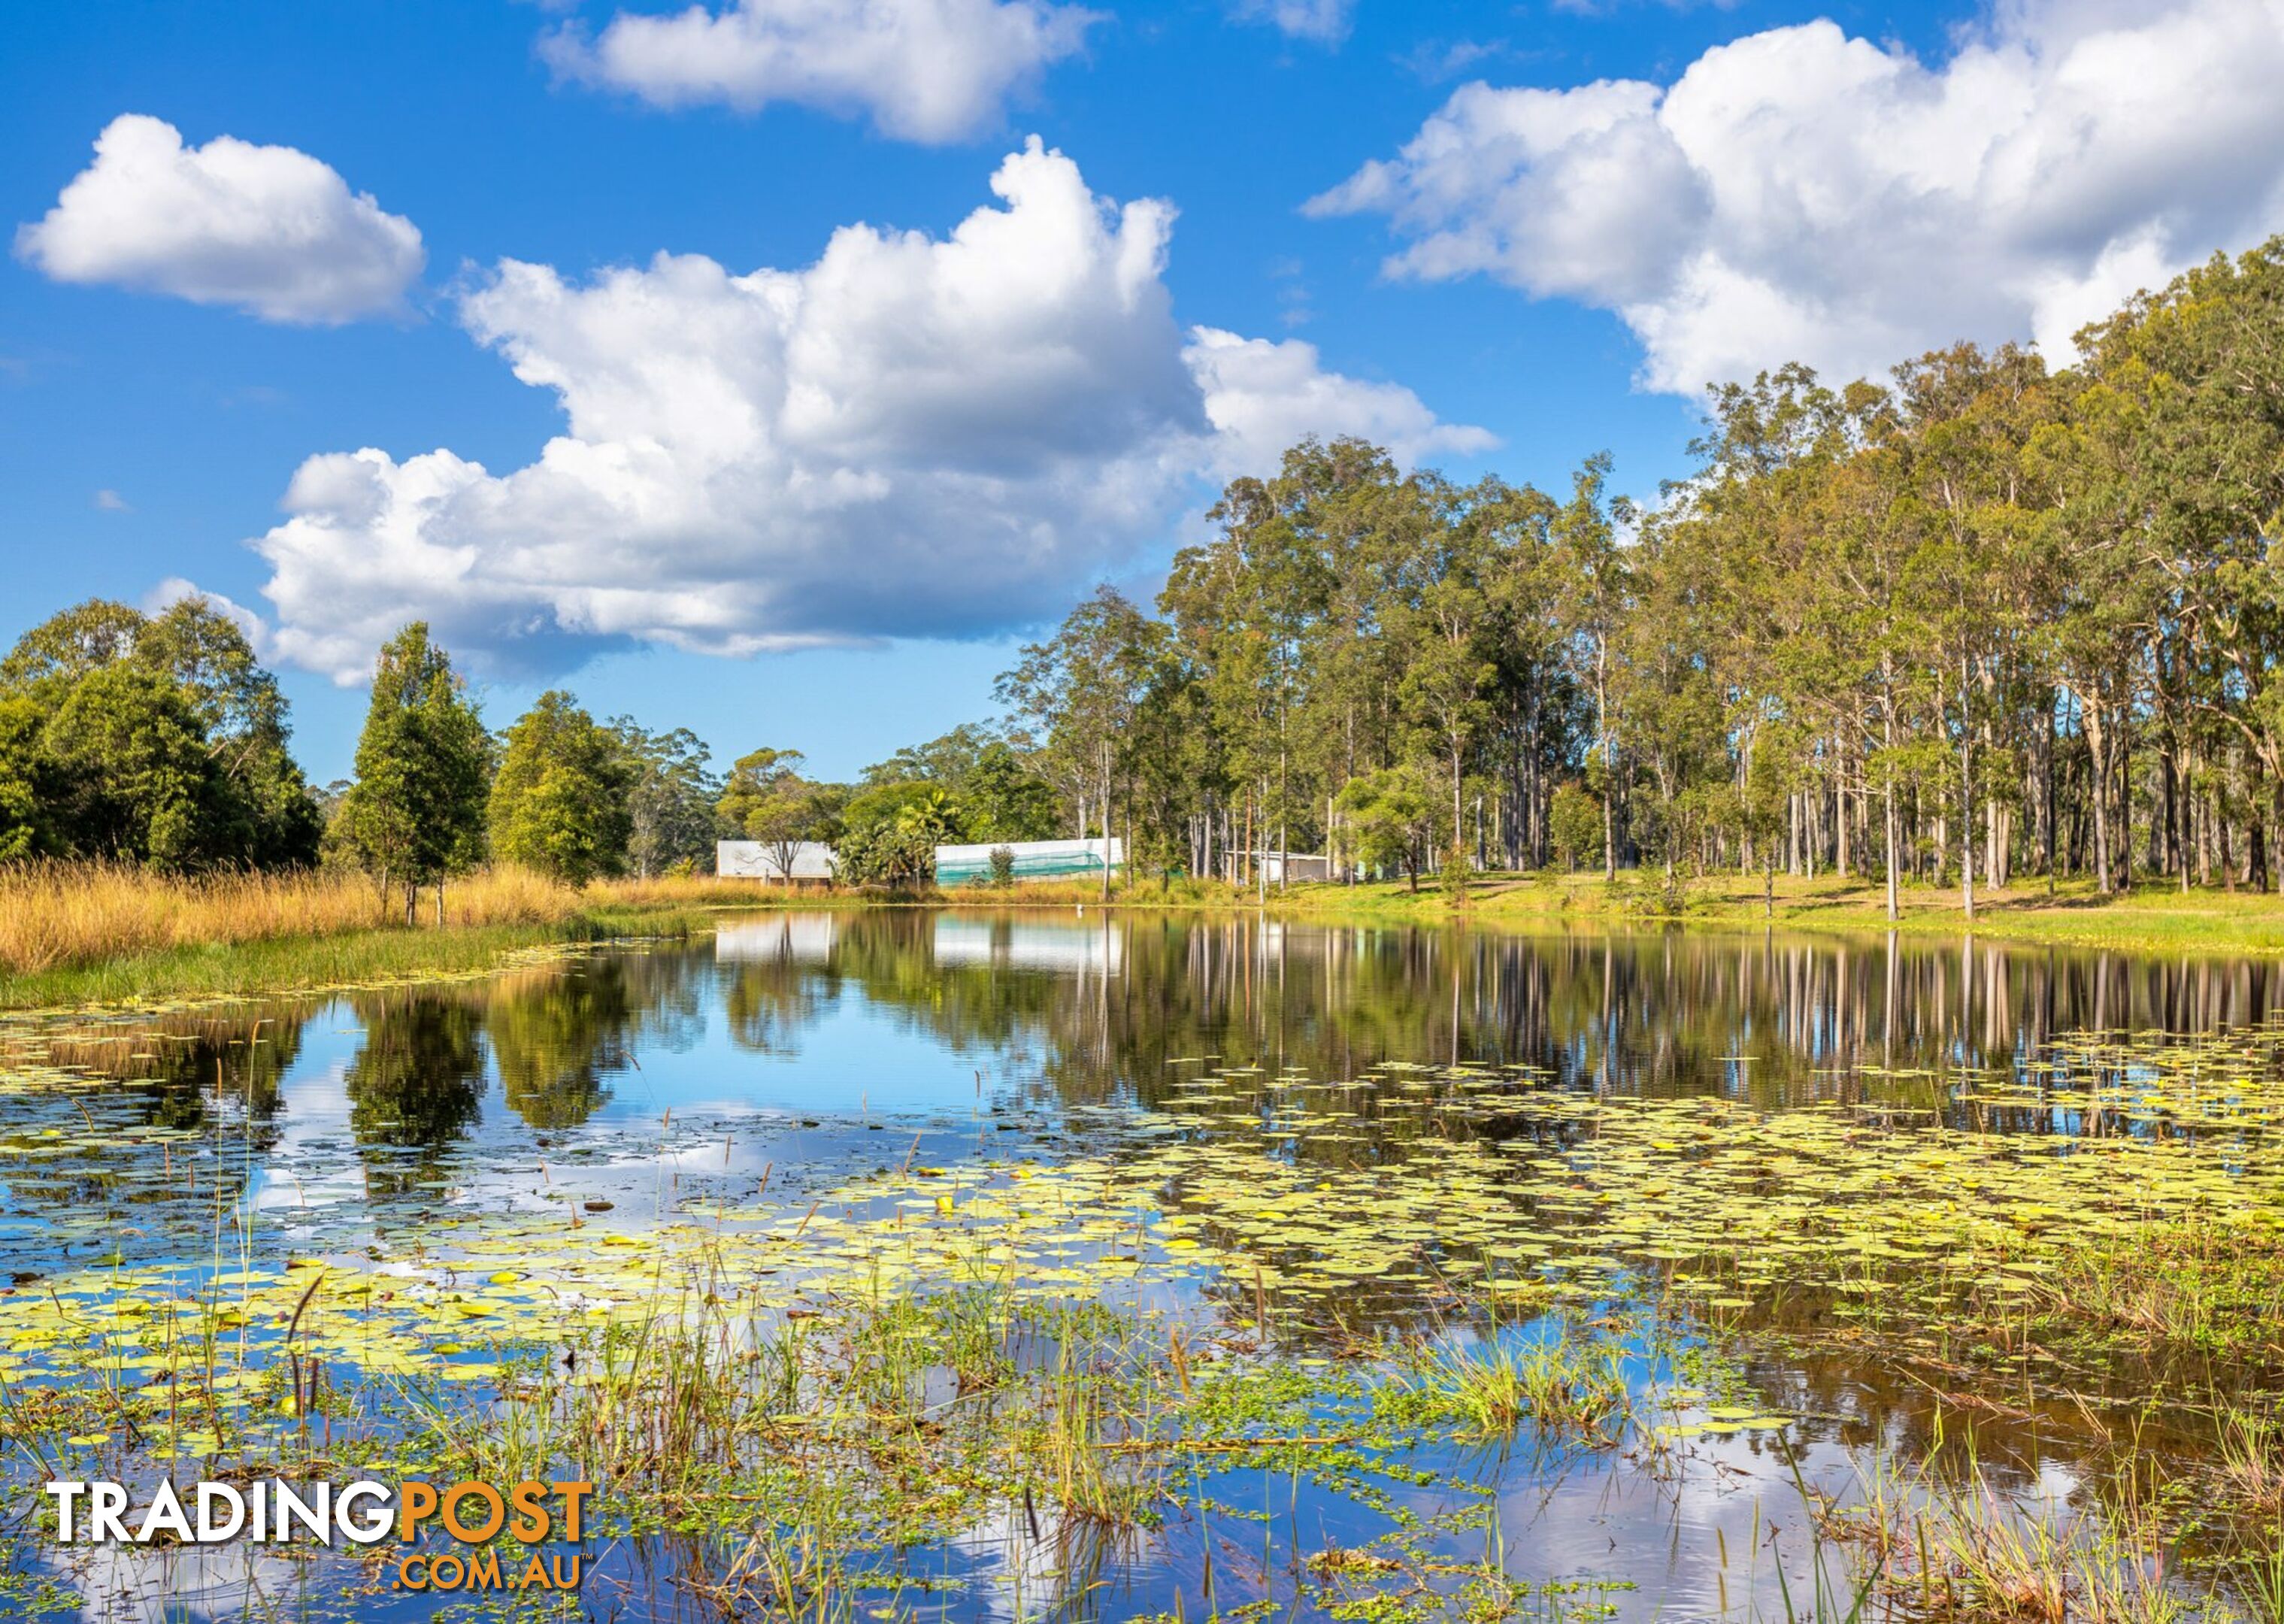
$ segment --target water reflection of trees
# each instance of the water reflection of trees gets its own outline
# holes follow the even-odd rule
[[[354,1136],[369,1165],[369,1185],[377,1194],[400,1191],[436,1177],[454,1148],[479,1123],[489,1074],[497,1073],[504,1101],[532,1129],[548,1134],[578,1128],[611,1098],[610,1077],[637,1066],[640,1046],[687,1047],[703,1029],[703,1003],[692,960],[678,954],[606,955],[459,986],[364,995],[353,1001],[364,1036],[345,1077]]]
[[[2060,1033],[2087,1029],[2205,1030],[2261,1022],[2275,1002],[2274,972],[2261,961],[2152,957],[1893,938],[1524,935],[1138,912],[1090,917],[1103,949],[1075,956],[1072,924],[1017,916],[963,922],[956,959],[943,953],[938,914],[903,911],[840,916],[827,931],[787,933],[782,956],[750,955],[718,968],[740,1042],[782,1054],[798,1047],[799,1031],[849,989],[957,1051],[987,1054],[1001,1073],[1061,1103],[1162,1102],[1175,1059],[1202,1056],[1339,1081],[1394,1060],[1530,1066],[1560,1086],[1621,1092],[1719,1093],[1767,1108],[1825,1097],[1961,1113],[1952,1094],[1964,1072],[2014,1069]],[[2000,1126],[2052,1128],[2063,1119],[2030,1109]]]
[[[1343,1081],[1393,1061],[1517,1066],[1554,1087],[1624,1092],[1719,1093],[1765,1107],[1818,1098],[1895,1104],[2018,1131],[2102,1131],[2103,1124],[2043,1105],[2037,1092],[2086,1080],[2025,1070],[2019,1105],[1961,1105],[1954,1084],[1971,1068],[2016,1069],[2059,1034],[2081,1029],[2196,1032],[2261,1024],[2276,1002],[2275,970],[2264,961],[2077,953],[1894,938],[1523,935],[1271,920],[1252,915],[953,913],[903,910],[784,917],[725,934],[719,948],[603,954],[482,981],[348,996],[360,1042],[345,1075],[353,1136],[381,1191],[431,1180],[480,1120],[490,1075],[521,1122],[543,1135],[575,1130],[602,1108],[643,1049],[692,1046],[718,1010],[729,1042],[750,1052],[796,1057],[819,1021],[851,999],[1045,1105],[1164,1104],[1187,1058]],[[310,1023],[340,1023],[339,1002],[314,1001],[96,1028],[53,1041],[51,1060],[128,1083],[110,1106],[144,1123],[239,1132],[257,1153],[275,1143],[280,1081],[300,1058]],[[1344,1161],[1385,1152],[1417,1120],[1351,1094],[1372,1142],[1303,1145],[1295,1153]],[[1560,1139],[1561,1118],[1533,1113],[1529,1088],[1506,1096],[1479,1124],[1498,1136]]]
[[[368,995],[354,1001],[364,1029],[364,1041],[343,1076],[352,1131],[367,1164],[367,1189],[373,1195],[402,1194],[437,1179],[449,1150],[480,1119],[484,1076],[481,1012],[472,1001],[430,993]]]
[[[250,1124],[259,1144],[278,1106],[280,1083],[300,1056],[310,1005],[305,1001],[165,1018],[154,1022],[90,1027],[51,1037],[41,1047],[40,1058],[49,1064],[128,1085],[117,1100],[131,1103],[137,1122],[176,1130]]]
[[[632,1065],[635,1035],[643,1022],[645,988],[633,986],[627,961],[606,959],[581,965],[575,972],[548,977],[535,988],[490,988],[481,1008],[482,1020],[506,1103],[536,1131],[559,1131],[580,1127],[611,1097],[606,1077]]]

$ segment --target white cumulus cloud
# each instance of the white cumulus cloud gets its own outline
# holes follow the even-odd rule
[[[1242,465],[1270,472],[1285,444],[1304,433],[1371,433],[1412,457],[1487,444],[1482,432],[1443,424],[1407,389],[1326,372],[1313,347],[1177,326],[1162,275],[1174,215],[1162,200],[1113,204],[1091,191],[1074,162],[1034,140],[992,176],[999,204],[978,208],[945,238],[848,225],[808,268],[736,274],[705,256],[669,254],[575,283],[546,266],[506,261],[463,295],[461,320],[527,383],[555,392],[567,421],[531,465],[499,474],[444,449],[400,460],[374,449],[311,457],[292,479],[284,521],[253,543],[269,561],[279,655],[347,683],[363,678],[377,645],[407,619],[427,618],[446,644],[501,670],[562,669],[603,645],[642,641],[725,654],[896,636],[972,636],[1055,613],[1087,579],[1159,538],[1209,481]]]
[[[1271,342],[1205,326],[1193,329],[1185,356],[1204,395],[1205,410],[1216,433],[1215,471],[1223,476],[1273,471],[1284,450],[1308,435],[1353,434],[1383,445],[1405,464],[1417,465],[1438,455],[1478,453],[1496,444],[1495,437],[1481,427],[1442,423],[1411,388],[1362,380],[1323,370],[1316,346],[1296,340]]]
[[[1565,90],[1463,86],[1393,159],[1372,162],[1308,207],[1313,214],[1384,213],[1403,241],[1389,273],[1428,279],[1487,274],[1537,296],[1568,298],[1617,312],[1645,346],[1647,386],[1685,392],[1796,358],[1841,377],[1872,372],[1952,340],[2030,337],[2060,359],[2080,324],[2218,249],[2247,246],[2284,225],[2284,0],[2004,0],[1989,23],[1936,65],[1819,21],[1758,33],[1704,52],[1670,85],[1610,80]]]
[[[1354,0],[1234,0],[1232,14],[1240,21],[1268,23],[1291,37],[1335,43],[1345,37],[1350,26]]]
[[[97,138],[94,162],[70,182],[43,219],[19,228],[15,251],[27,262],[59,282],[113,285],[243,309],[272,321],[332,324],[396,310],[425,263],[420,234],[409,220],[384,212],[370,194],[352,193],[340,176],[323,161],[291,147],[254,144],[225,136],[187,148],[176,127],[153,116],[128,114],[114,119]]]
[[[865,113],[883,133],[919,142],[944,143],[987,133],[1002,122],[1008,100],[1029,91],[1048,65],[1079,51],[1098,13],[1047,0],[730,0],[718,12],[699,4],[670,15],[619,12],[597,37],[569,26],[545,37],[543,51],[558,71],[573,79],[632,93],[663,107],[716,103],[750,113],[773,102],[791,102],[838,113]]]

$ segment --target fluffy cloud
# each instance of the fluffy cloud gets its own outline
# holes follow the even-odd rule
[[[1796,357],[1839,376],[1874,372],[1923,348],[1956,340],[2033,336],[2050,355],[2067,356],[2077,326],[2218,248],[2247,246],[2284,223],[2284,0],[2013,0],[1940,66],[1847,35],[1829,20],[1771,30],[1706,51],[1670,86],[1610,80],[1565,90],[1463,86],[1393,160],[1373,162],[1309,206],[1314,214],[1383,212],[1404,240],[1390,274],[1433,279],[1485,273],[1537,295],[1569,298],[1617,312],[1645,345],[1647,385],[1682,392]]]
[[[69,183],[44,219],[19,228],[15,249],[22,259],[59,282],[110,284],[239,308],[280,323],[332,324],[395,311],[425,262],[419,233],[410,221],[384,212],[370,194],[355,193],[326,163],[290,147],[252,144],[226,136],[187,149],[176,128],[154,117],[129,113],[113,120],[97,138],[95,161]]]
[[[551,62],[569,78],[631,92],[662,107],[720,103],[747,113],[780,100],[840,113],[864,112],[886,134],[921,142],[945,143],[987,132],[1001,122],[1008,99],[1030,89],[1046,66],[1078,51],[1097,13],[1046,0],[732,0],[718,12],[699,4],[670,16],[621,12],[594,39],[570,27],[548,36],[542,49]]]
[[[1160,537],[1206,481],[1240,465],[1271,467],[1285,443],[1306,432],[1373,433],[1411,456],[1487,444],[1482,431],[1442,425],[1410,391],[1326,372],[1312,347],[1177,327],[1162,274],[1174,214],[1160,200],[1113,205],[1091,193],[1074,162],[1034,141],[992,176],[1000,205],[976,209],[946,238],[846,226],[809,268],[737,275],[705,257],[666,255],[575,285],[548,267],[506,262],[463,296],[462,321],[527,383],[555,392],[568,421],[532,465],[499,475],[443,449],[400,461],[375,449],[311,457],[290,483],[286,519],[254,543],[270,562],[280,656],[348,683],[361,679],[379,643],[408,618],[428,618],[446,643],[503,670],[561,669],[608,643],[649,642],[726,654],[890,636],[971,635],[1058,612],[1083,581]]]
[[[1235,0],[1232,14],[1240,20],[1268,23],[1290,36],[1332,43],[1343,39],[1349,31],[1354,0]]]
[[[1193,330],[1184,355],[1203,394],[1205,410],[1215,432],[1214,470],[1220,476],[1273,471],[1284,450],[1309,434],[1353,433],[1388,448],[1401,462],[1416,465],[1440,454],[1475,454],[1496,444],[1495,437],[1479,427],[1442,423],[1411,389],[1395,384],[1367,382],[1322,370],[1316,347],[1295,339],[1276,343],[1201,326]]]

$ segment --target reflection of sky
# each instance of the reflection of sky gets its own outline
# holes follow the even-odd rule
[[[1796,1606],[1806,1612],[1816,1590],[1809,1516],[1775,1433],[1689,1440],[1681,1470],[1667,1480],[1631,1469],[1614,1470],[1607,1457],[1584,1457],[1553,1481],[1524,1474],[1504,1488],[1496,1503],[1498,1525],[1510,1550],[1509,1571],[1536,1580],[1592,1579],[1633,1582],[1636,1598],[1654,1598],[1668,1615],[1776,1617],[1786,1615],[1773,1564],[1780,1560]],[[1799,1451],[1800,1479],[1848,1500],[1856,1459],[1836,1445],[1810,1444]],[[1838,1585],[1844,1565],[1835,1551],[1825,1550],[1826,1592]],[[1637,1600],[1621,1607],[1629,1617],[1642,1610]]]
[[[715,1011],[698,1041],[680,1052],[645,1050],[637,1055],[641,1069],[611,1076],[613,1098],[590,1120],[657,1119],[667,1110],[724,1114],[775,1112],[805,1115],[921,1114],[972,1110],[976,1099],[975,1071],[983,1070],[987,1099],[999,1081],[996,1056],[958,1054],[897,1008],[876,1006],[853,987],[844,986],[838,996],[819,1005],[817,1021],[778,1035],[791,1052],[761,1053],[737,1045]],[[487,1097],[487,1116],[507,1109],[497,1097]]]
[[[826,968],[840,930],[833,915],[785,915],[727,928],[714,945],[712,962],[799,965],[802,1014],[771,1028],[768,1051],[739,1042],[723,1010],[723,986],[701,947],[681,990],[696,997],[695,1017],[664,1032],[648,1026],[635,1028],[631,1063],[601,1067],[607,1096],[583,1125],[534,1130],[507,1100],[488,1042],[476,1117],[458,1140],[434,1149],[358,1144],[346,1082],[367,1038],[352,1003],[338,999],[312,1011],[250,1160],[247,1202],[258,1224],[296,1244],[356,1245],[407,1233],[424,1207],[565,1211],[591,1198],[611,1201],[614,1226],[667,1214],[681,1200],[747,1196],[766,1171],[779,1188],[791,1172],[829,1179],[906,1154],[917,1131],[930,1159],[948,1161],[975,1147],[979,1119],[1004,1107],[1026,1082],[1021,1045],[953,1047],[908,1009],[876,1001]],[[978,939],[988,962],[1049,974],[1099,975],[1099,931],[1000,920]],[[414,1166],[425,1153],[433,1159],[434,1185],[368,1206],[374,1174]],[[249,1148],[227,1134],[210,1143],[226,1165],[248,1155]],[[953,953],[972,952],[970,937],[954,932]]]
[[[195,1624],[260,1616],[248,1597],[267,1598],[280,1617],[301,1616],[300,1594],[313,1578],[311,1565],[247,1542],[206,1546],[140,1548],[91,1544],[62,1549],[42,1544],[38,1554],[60,1583],[77,1589],[84,1599],[76,1615],[92,1624]]]
[[[365,1191],[360,1163],[356,1159],[350,1105],[342,1087],[348,1059],[314,1053],[320,1046],[311,1042],[283,1082],[274,1119],[278,1136],[249,1178],[246,1198],[256,1210],[289,1213],[362,1200]],[[335,1037],[323,1046],[330,1049],[344,1041]]]

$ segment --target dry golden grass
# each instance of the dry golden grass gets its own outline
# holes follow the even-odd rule
[[[20,974],[191,947],[231,945],[379,929],[402,921],[402,901],[392,906],[360,875],[330,872],[168,877],[119,864],[35,863],[0,867],[0,968]],[[646,905],[650,897],[624,894],[616,887],[586,894],[528,871],[501,867],[448,885],[445,895],[446,920],[453,927],[559,922],[598,902]],[[422,925],[433,925],[433,899],[424,896]]]
[[[167,877],[125,864],[35,863],[0,866],[0,972],[19,976],[168,952],[403,928],[403,894],[385,899],[367,878],[342,871]],[[784,887],[700,875],[599,881],[580,889],[520,868],[501,866],[454,880],[445,887],[444,921],[451,928],[552,925],[598,912],[849,904],[880,899],[830,887]],[[956,899],[1029,904],[1094,900],[1092,886],[954,893]],[[424,931],[435,926],[434,893],[423,893],[417,925]]]

